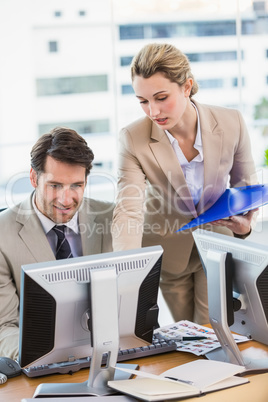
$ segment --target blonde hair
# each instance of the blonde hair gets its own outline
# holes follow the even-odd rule
[[[198,85],[193,76],[187,56],[174,46],[170,44],[162,44],[154,43],[152,44],[145,45],[133,59],[131,65],[131,78],[133,82],[134,76],[141,76],[144,78],[148,78],[158,72],[162,73],[172,82],[174,82],[181,86],[186,82],[188,78],[193,78],[193,85],[191,90],[190,97],[197,93],[198,89]]]

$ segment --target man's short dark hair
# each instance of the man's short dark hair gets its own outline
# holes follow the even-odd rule
[[[79,135],[76,131],[69,128],[61,127],[56,127],[47,134],[41,136],[31,150],[31,167],[35,170],[38,175],[44,172],[47,156],[50,156],[56,160],[65,163],[73,165],[79,165],[85,167],[86,171],[86,178],[92,168],[92,164],[94,157],[92,150],[88,146],[84,138]]]

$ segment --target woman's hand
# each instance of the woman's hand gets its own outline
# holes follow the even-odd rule
[[[235,234],[239,235],[244,236],[249,234],[251,230],[251,224],[254,213],[258,211],[258,209],[254,209],[249,211],[244,215],[237,215],[231,216],[227,219],[222,219],[211,222],[212,225],[224,226],[230,229]]]

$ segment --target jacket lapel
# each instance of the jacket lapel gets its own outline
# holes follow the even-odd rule
[[[202,138],[204,161],[204,188],[199,202],[197,206],[198,215],[208,209],[213,204],[214,200],[213,196],[217,190],[217,181],[220,170],[220,164],[222,149],[223,130],[218,125],[218,123],[211,112],[211,110],[195,102],[199,112],[200,121]]]
[[[83,204],[79,212],[79,223],[81,236],[82,246],[83,255],[89,255],[98,254],[102,252],[102,233],[100,229],[98,232],[98,226],[96,220],[96,216],[90,209],[90,205],[84,200]]]
[[[55,257],[48,242],[45,234],[42,228],[40,221],[37,216],[32,206],[32,193],[31,196],[21,203],[21,205],[17,215],[17,220],[22,226],[19,235],[23,241],[26,246],[34,257],[36,261],[42,261],[55,260]]]

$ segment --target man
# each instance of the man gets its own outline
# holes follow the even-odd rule
[[[112,250],[110,231],[110,224],[112,216],[113,204],[95,200],[84,197],[84,192],[94,156],[84,139],[73,130],[66,128],[55,128],[48,134],[43,135],[32,148],[31,155],[30,181],[34,189],[33,193],[25,200],[18,205],[0,213],[0,356],[16,358],[18,354],[19,320],[20,276],[21,265],[64,258],[108,252]]]

